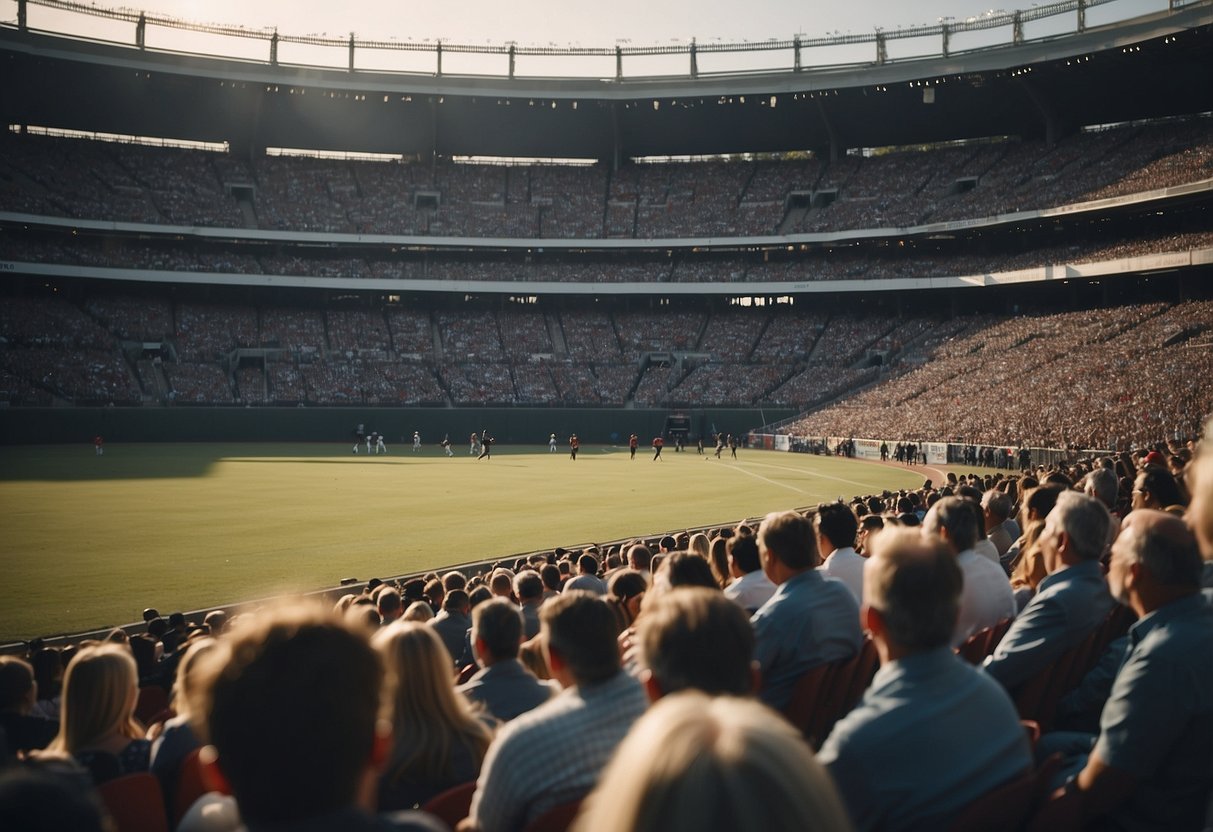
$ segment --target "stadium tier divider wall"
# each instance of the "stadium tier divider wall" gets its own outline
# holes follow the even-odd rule
[[[470,432],[487,430],[499,443],[547,448],[549,434],[555,432],[562,449],[571,432],[590,444],[626,444],[629,433],[636,432],[644,445],[664,430],[671,409],[581,408],[361,408],[175,407],[171,408],[115,407],[93,408],[45,408],[0,408],[0,444],[54,444],[79,443],[91,445],[94,436],[101,435],[106,443],[139,442],[331,442],[335,447],[352,441],[358,424],[384,435],[389,447],[411,441],[413,431],[420,431],[425,446],[435,449],[445,434],[456,447],[467,442]],[[692,436],[709,436],[717,430],[742,436],[759,426],[792,417],[798,412],[788,408],[710,408],[678,410],[690,418]]]

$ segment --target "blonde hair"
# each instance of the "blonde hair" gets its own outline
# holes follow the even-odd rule
[[[576,832],[676,832],[717,828],[769,832],[843,831],[852,828],[832,781],[798,732],[769,709],[753,700],[733,697],[710,698],[699,692],[682,692],[659,700],[632,728],[584,805],[573,827]]]
[[[137,670],[135,660],[128,647],[112,643],[81,647],[67,667],[63,684],[59,733],[47,748],[47,752],[72,754],[91,748],[114,733],[134,739],[143,737],[144,731],[132,716],[137,696]]]
[[[722,589],[728,586],[732,580],[728,562],[728,548],[729,538],[717,537],[711,541],[705,556],[719,585]],[[692,538],[692,545],[696,538]],[[696,535],[700,537],[707,537],[702,535]]]
[[[491,739],[491,732],[478,717],[465,697],[454,688],[448,651],[438,636],[429,626],[416,622],[398,621],[373,636],[372,645],[383,655],[391,693],[392,721],[397,742],[392,759],[385,770],[385,777],[393,783],[409,779],[429,781],[452,776],[452,749],[456,742],[464,745],[478,764],[482,761]]]
[[[174,692],[173,705],[178,717],[183,717],[192,722],[195,718],[203,715],[204,711],[199,696],[200,658],[215,647],[217,643],[216,639],[209,637],[203,637],[191,641],[178,666],[174,679]]]

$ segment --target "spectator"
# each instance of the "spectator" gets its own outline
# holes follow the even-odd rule
[[[963,574],[963,587],[960,600],[960,609],[952,642],[955,648],[977,631],[1015,617],[1016,611],[1015,599],[1006,575],[997,563],[976,553],[973,548],[978,538],[978,527],[981,522],[980,507],[972,501],[958,497],[946,497],[937,502],[928,512],[923,523],[922,532],[929,537],[938,537],[952,549]]]
[[[877,537],[865,571],[864,623],[880,653],[881,667],[859,705],[836,725],[817,756],[832,774],[857,830],[889,830],[943,828],[957,811],[980,796],[1027,771],[1031,765],[1027,740],[1010,698],[1001,687],[956,656],[950,646],[959,611],[963,577],[955,557],[943,540],[906,530],[885,530]]]
[[[720,594],[705,588],[686,587],[675,589],[660,596],[647,608],[638,628],[641,662],[645,669],[641,677],[652,701],[690,688],[712,695],[746,696],[754,694],[758,680],[753,660],[754,646],[753,630],[743,610]]]
[[[814,520],[818,550],[826,555],[819,569],[828,577],[842,581],[852,593],[858,604],[862,602],[863,573],[866,560],[854,550],[858,529],[858,521],[850,507],[842,503],[824,503],[818,505]]]
[[[539,680],[522,665],[518,658],[523,635],[522,620],[518,609],[504,599],[497,599],[478,605],[473,612],[472,645],[480,669],[458,690],[470,700],[479,703],[499,721],[507,722],[549,700],[555,692],[554,686]]]
[[[60,732],[40,755],[46,757],[69,755],[91,771],[95,782],[101,783],[120,775],[148,771],[151,742],[143,738],[143,728],[134,720],[133,711],[137,696],[137,669],[129,649],[113,643],[82,647],[69,664],[64,679]]]
[[[378,655],[361,636],[345,627],[333,616],[309,609],[283,610],[243,617],[232,633],[204,658],[200,677],[208,737],[218,753],[212,772],[230,787],[242,820],[249,829],[435,830],[442,827],[428,817],[412,813],[373,817],[374,789],[392,741],[379,720],[383,701],[384,669]]]
[[[818,570],[819,557],[812,525],[805,517],[794,512],[769,513],[760,524],[757,540],[762,567],[767,576],[778,588],[772,596],[752,617],[756,638],[755,656],[763,674],[762,700],[773,707],[782,708],[788,703],[795,682],[804,673],[818,665],[856,655],[862,641],[858,606],[849,590],[842,583],[828,581]]]
[[[598,577],[599,561],[594,555],[587,552],[582,554],[578,559],[578,575],[570,579],[565,585],[564,590],[586,590],[601,596],[607,594],[608,589],[606,583]]]
[[[1201,829],[1213,787],[1213,663],[1213,610],[1200,594],[1201,558],[1193,533],[1175,516],[1143,508],[1130,513],[1113,548],[1108,584],[1114,597],[1137,613],[1138,621],[1130,628],[1129,645],[1101,714],[1099,735],[1045,735],[1041,749],[1067,746],[1090,751],[1071,761],[1070,770],[1079,769],[1071,788],[1077,792],[1086,819],[1104,818],[1117,828]]]
[[[1040,583],[1034,596],[984,663],[985,670],[1012,693],[1021,685],[1046,670],[1065,652],[1081,642],[1104,621],[1113,605],[1099,564],[1110,524],[1108,512],[1098,501],[1074,492],[1063,492],[1047,518],[1039,541],[1047,576]]]
[[[59,731],[59,723],[33,714],[38,692],[32,667],[22,659],[12,656],[0,656],[0,732],[10,752],[21,752],[43,749],[55,738]]]
[[[982,495],[981,504],[983,512],[983,519],[987,537],[997,550],[998,556],[1000,560],[1013,543],[1013,539],[1005,525],[1013,507],[1010,499],[1005,493],[996,489],[989,489]]]
[[[637,722],[584,805],[575,828],[580,832],[689,832],[693,830],[724,829],[763,832],[846,832],[852,829],[833,783],[796,731],[753,700],[728,697],[713,698],[689,691],[666,697]]]
[[[402,600],[398,591],[388,586],[379,593],[376,604],[380,617],[382,626],[386,626],[400,619],[404,611]]]
[[[757,540],[752,534],[729,537],[726,547],[730,572],[734,579],[724,590],[725,597],[733,601],[751,615],[771,598],[777,589],[763,571],[759,554]]]
[[[618,570],[612,574],[608,584],[608,593],[606,599],[616,617],[619,631],[622,632],[630,627],[640,614],[642,602],[648,589],[648,581],[645,574],[629,568]]]
[[[514,582],[515,592],[519,600],[521,612],[523,616],[524,626],[523,632],[524,640],[528,640],[538,635],[540,627],[539,610],[545,600],[544,593],[544,584],[539,574],[529,568],[519,573]]]
[[[201,746],[200,736],[205,735],[199,699],[198,670],[201,658],[215,646],[216,640],[208,636],[191,641],[178,666],[173,691],[173,700],[175,715],[153,729],[156,733],[151,747],[150,770],[159,779],[168,803],[171,807],[180,776],[181,764],[190,753]]]
[[[380,811],[405,809],[422,804],[440,792],[476,778],[491,738],[491,731],[474,713],[468,701],[454,687],[445,650],[440,639],[432,629],[422,624],[403,622],[383,628],[373,639],[373,645],[383,658],[387,673],[388,690],[392,691],[392,717],[394,741],[390,756],[379,779],[378,804]]]
[[[652,554],[650,549],[646,546],[638,543],[633,545],[628,548],[627,557],[628,567],[642,573],[649,573],[651,570]]]
[[[591,789],[612,754],[647,705],[642,687],[621,670],[613,617],[606,603],[589,592],[567,591],[542,607],[544,651],[553,676],[567,689],[556,698],[505,725],[490,748],[473,798],[470,817],[461,828],[493,830],[519,830],[551,808],[580,799]]]
[[[464,657],[467,643],[467,635],[472,625],[470,616],[471,602],[468,593],[461,589],[447,590],[442,610],[427,624],[435,629],[450,654],[452,663],[458,665]]]

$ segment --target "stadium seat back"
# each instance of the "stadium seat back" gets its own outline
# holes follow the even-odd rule
[[[156,777],[148,773],[137,773],[119,777],[98,786],[98,792],[107,811],[114,823],[115,832],[168,832],[169,826],[160,784]]]

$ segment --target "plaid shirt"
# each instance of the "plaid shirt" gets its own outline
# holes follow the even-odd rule
[[[487,752],[469,814],[483,832],[509,832],[519,830],[551,808],[583,798],[594,786],[600,773],[635,721],[647,708],[647,699],[640,684],[622,671],[603,683],[568,689],[550,701],[504,725]]]

